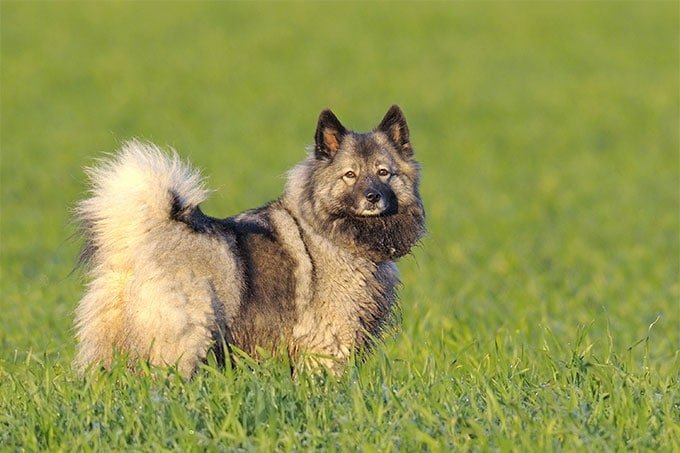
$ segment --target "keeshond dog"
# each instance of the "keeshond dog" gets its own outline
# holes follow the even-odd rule
[[[419,172],[404,115],[398,106],[392,106],[378,126],[369,133],[348,131],[329,109],[320,113],[313,147],[306,158],[289,172],[283,196],[263,206],[222,220],[205,215],[198,206],[208,196],[200,173],[183,163],[174,151],[168,154],[154,145],[133,140],[124,144],[118,153],[89,169],[91,195],[77,205],[76,214],[86,241],[81,260],[88,270],[90,283],[76,310],[75,329],[78,343],[75,365],[80,371],[94,364],[109,368],[117,352],[153,365],[176,366],[182,375],[190,377],[212,349],[221,361],[230,358],[235,347],[256,358],[263,350],[290,355],[292,367],[326,368],[337,375],[353,354],[368,352],[394,317],[398,273],[394,261],[408,253],[424,234],[424,210],[419,191]]]

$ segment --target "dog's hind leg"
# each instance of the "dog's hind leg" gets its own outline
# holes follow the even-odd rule
[[[220,321],[214,309],[216,294],[206,278],[199,279],[187,272],[170,278],[163,274],[150,275],[145,272],[144,277],[132,282],[130,289],[130,299],[126,307],[125,319],[128,332],[128,349],[135,354],[147,360],[153,365],[175,365],[183,376],[190,377],[198,366],[205,358],[214,341],[214,334]]]

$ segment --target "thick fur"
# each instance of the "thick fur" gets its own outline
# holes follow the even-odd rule
[[[285,350],[296,364],[314,363],[338,373],[353,352],[367,352],[388,324],[395,309],[398,273],[393,261],[407,253],[424,233],[424,212],[418,191],[419,177],[402,112],[394,105],[374,132],[359,134],[346,130],[329,110],[322,112],[318,123],[314,150],[290,172],[283,197],[260,208],[224,219],[205,216],[198,206],[208,196],[200,174],[181,161],[175,152],[168,154],[153,145],[137,141],[126,142],[118,153],[89,170],[91,196],[79,203],[76,212],[87,242],[80,260],[87,266],[91,281],[76,311],[77,356],[74,364],[81,370],[95,363],[109,367],[116,351],[158,365],[176,365],[183,375],[190,376],[212,348],[224,360],[233,345],[256,357],[258,348]]]

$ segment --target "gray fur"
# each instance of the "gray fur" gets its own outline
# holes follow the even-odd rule
[[[290,171],[284,196],[268,205],[222,220],[203,215],[198,205],[207,196],[199,175],[174,155],[167,155],[152,145],[134,141],[126,143],[117,155],[91,170],[92,196],[80,203],[77,211],[87,242],[82,258],[92,280],[75,313],[78,348],[76,363],[80,370],[96,362],[110,367],[113,351],[121,351],[159,365],[176,365],[183,374],[190,377],[210,349],[226,360],[225,344],[257,357],[257,348],[288,353],[297,366],[325,367],[338,373],[353,352],[367,353],[395,316],[398,273],[393,261],[407,253],[424,234],[424,212],[418,191],[419,175],[402,112],[394,105],[374,132],[360,134],[346,130],[329,110],[321,113],[317,128],[315,150]]]

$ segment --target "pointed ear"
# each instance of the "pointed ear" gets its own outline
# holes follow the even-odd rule
[[[315,137],[315,154],[318,159],[332,159],[337,152],[343,139],[347,132],[345,128],[331,110],[327,109],[322,111],[319,117]]]
[[[384,132],[388,137],[397,147],[402,154],[406,157],[411,157],[413,154],[413,150],[410,143],[409,132],[405,117],[400,107],[396,105],[392,105],[385,115],[379,126],[375,130]]]

